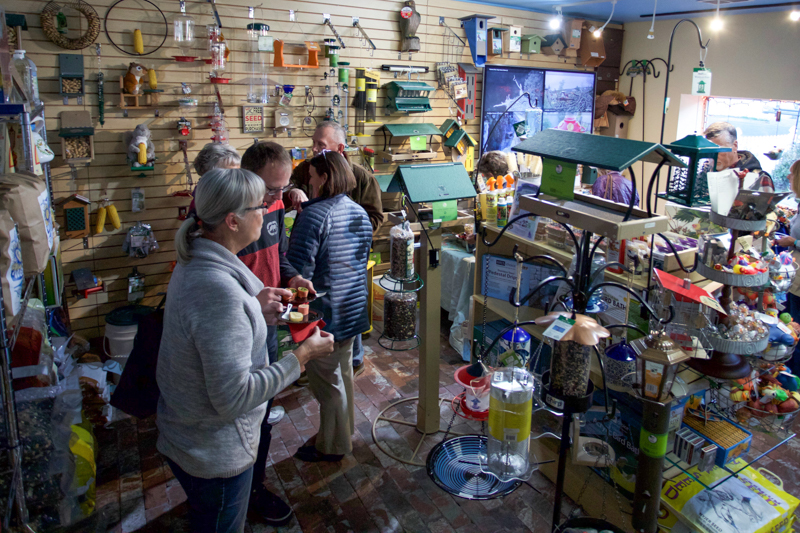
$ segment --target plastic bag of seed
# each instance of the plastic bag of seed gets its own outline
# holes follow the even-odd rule
[[[384,298],[384,334],[389,338],[395,340],[406,340],[414,337],[416,328],[417,293],[411,292],[404,293],[398,292],[387,292]]]
[[[393,227],[390,231],[390,276],[395,279],[400,280],[411,279],[414,275],[414,235],[410,228],[410,223],[407,221]]]

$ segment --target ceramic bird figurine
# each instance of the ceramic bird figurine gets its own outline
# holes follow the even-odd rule
[[[420,49],[420,40],[415,35],[421,21],[421,17],[415,8],[415,4],[414,0],[406,0],[403,7],[400,12],[400,28],[403,38],[401,51],[406,52],[418,52]]]

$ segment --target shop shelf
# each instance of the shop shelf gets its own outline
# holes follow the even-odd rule
[[[712,281],[735,287],[750,287],[754,288],[763,286],[769,282],[769,273],[765,272],[753,275],[736,274],[719,271],[704,264],[699,256],[696,260],[697,272]]]
[[[473,304],[483,306],[485,297],[487,310],[494,313],[504,319],[513,323],[515,311],[515,307],[506,301],[477,294],[473,296]],[[544,310],[524,306],[519,307],[519,322],[531,321],[544,315]],[[546,328],[534,325],[527,325],[522,328],[533,336],[540,340],[544,340],[543,332]]]
[[[709,218],[711,222],[720,226],[730,229],[744,231],[762,231],[766,229],[766,219],[753,221],[734,218],[722,215],[711,210],[710,209]]]
[[[714,349],[721,352],[739,355],[749,355],[763,352],[767,347],[769,343],[769,336],[765,335],[762,339],[753,341],[738,341],[725,339],[715,335],[706,335]]]

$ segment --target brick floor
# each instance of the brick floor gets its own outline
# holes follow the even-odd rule
[[[502,500],[470,501],[448,495],[432,482],[424,468],[400,463],[379,450],[372,438],[372,422],[381,410],[392,403],[418,394],[418,352],[389,352],[381,348],[373,338],[364,342],[367,348],[366,371],[355,380],[356,425],[354,452],[340,463],[304,463],[291,456],[319,427],[319,408],[308,389],[291,386],[278,396],[275,403],[284,407],[288,415],[274,428],[267,473],[267,486],[291,504],[297,517],[281,532],[395,532],[399,531],[443,533],[550,531],[553,485],[537,471],[530,482],[546,494],[541,496],[524,486]],[[164,459],[156,449],[157,429],[153,419],[139,420],[130,418],[115,423],[111,429],[96,429],[99,446],[97,489],[97,511],[91,519],[70,531],[105,533],[156,532],[189,532],[186,496]],[[419,442],[419,434],[412,427],[384,424],[379,427],[379,438],[392,449],[404,454]],[[461,390],[452,383],[453,370],[463,364],[443,336],[440,369],[440,396],[450,398]],[[416,404],[408,403],[390,411],[386,415],[413,422],[416,418]],[[479,423],[465,423],[458,418],[452,429],[472,433],[480,431]],[[245,530],[250,533],[274,531],[253,518]],[[421,448],[422,458],[439,439],[430,438]],[[450,419],[450,407],[446,403],[442,407],[444,427]],[[574,507],[567,501],[565,511]]]

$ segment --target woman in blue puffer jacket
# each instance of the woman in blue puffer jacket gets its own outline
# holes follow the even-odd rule
[[[307,461],[340,461],[344,454],[352,452],[352,434],[354,430],[353,377],[352,362],[354,337],[369,329],[367,310],[367,264],[372,236],[372,228],[365,210],[348,197],[348,192],[356,186],[356,180],[346,160],[337,152],[325,150],[310,160],[310,200],[304,203],[294,225],[288,248],[287,258],[305,279],[311,280],[318,293],[327,293],[310,303],[310,308],[321,312],[326,323],[323,330],[333,335],[335,343],[333,353],[310,362],[306,366],[311,391],[320,404],[320,431],[299,449],[295,457]]]

